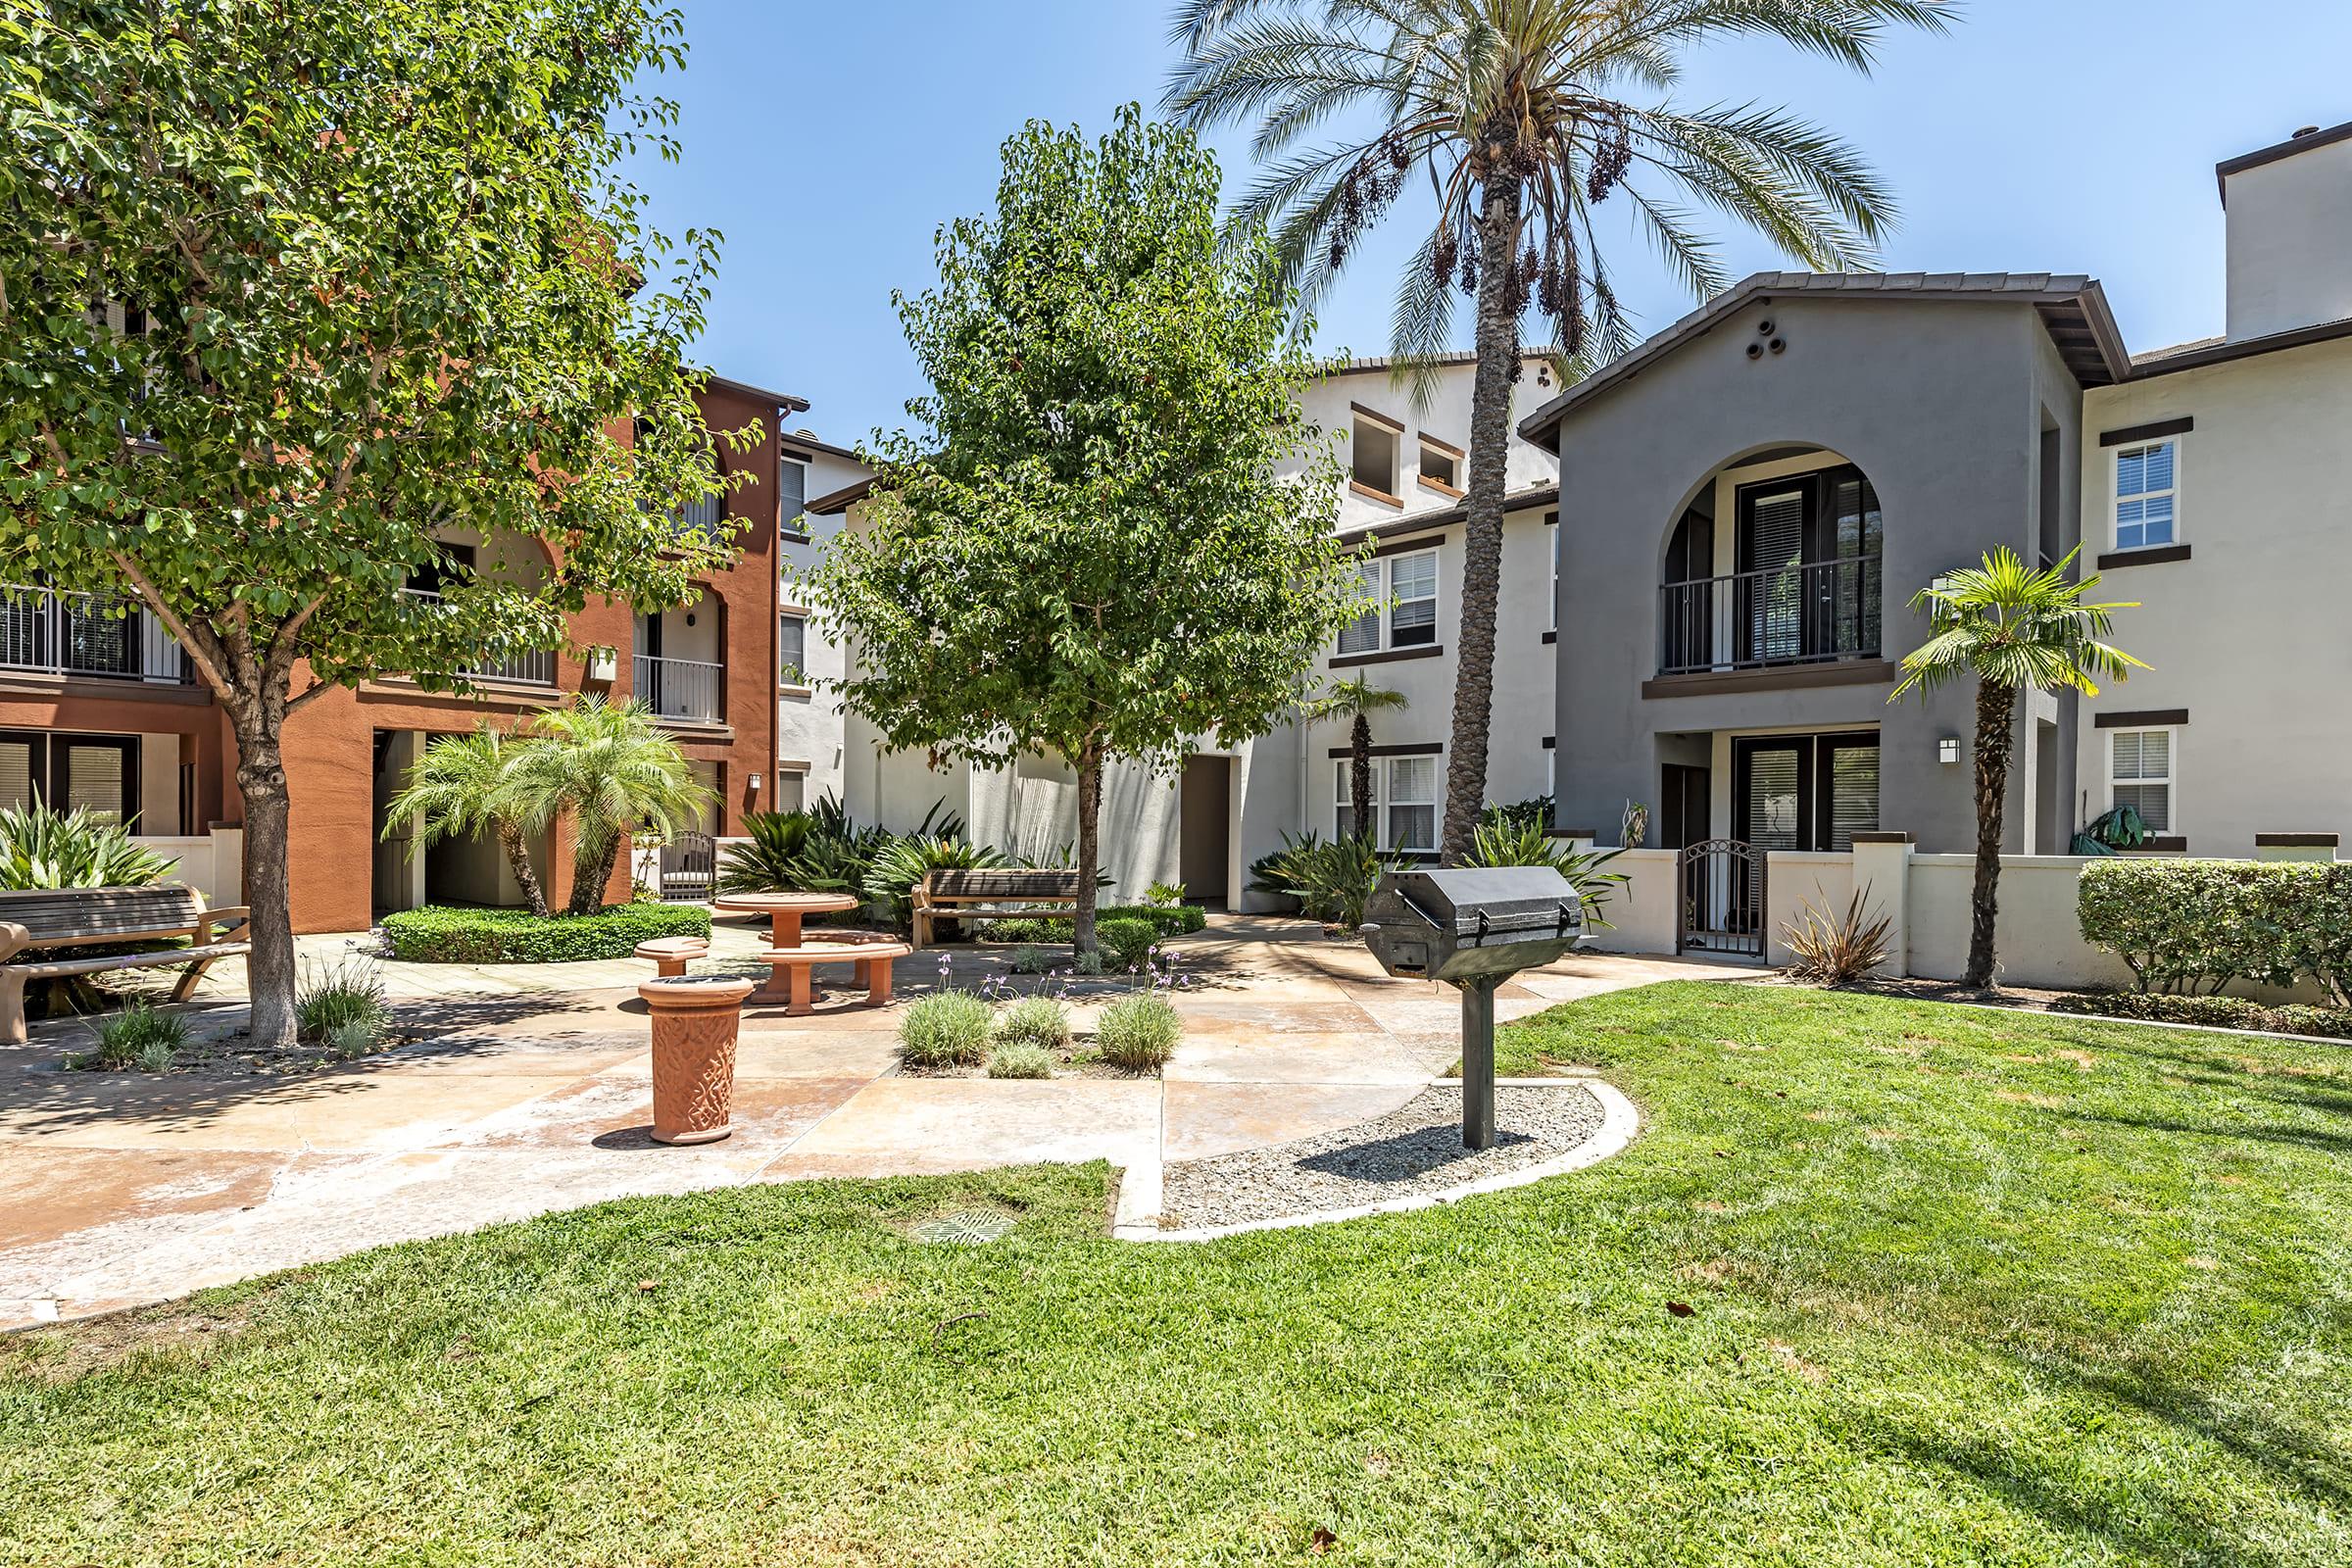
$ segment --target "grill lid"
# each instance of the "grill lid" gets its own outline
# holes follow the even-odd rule
[[[1460,938],[1579,929],[1582,924],[1581,899],[1575,887],[1556,870],[1545,866],[1448,868],[1393,872],[1393,888],[1432,924]]]

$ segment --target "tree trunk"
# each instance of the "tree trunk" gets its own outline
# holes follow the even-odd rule
[[[545,892],[530,861],[526,846],[518,829],[509,820],[500,817],[495,824],[497,835],[506,854],[511,871],[521,890],[528,909],[534,916],[545,917],[549,914]]]
[[[2016,688],[1980,681],[1974,749],[1978,838],[1973,898],[1971,948],[1964,983],[1973,988],[1989,988],[1993,983],[1995,960],[1995,930],[2005,802],[2015,729]]]
[[[253,1043],[263,1049],[287,1049],[296,1043],[297,961],[290,916],[289,838],[290,800],[276,726],[256,713],[235,722],[239,759],[237,780],[243,804],[245,848],[245,902],[249,906],[251,1031]]]
[[[1485,802],[1493,695],[1495,625],[1513,382],[1518,355],[1519,292],[1514,278],[1520,230],[1521,189],[1517,178],[1504,170],[1486,181],[1478,226],[1477,358],[1470,430],[1461,603],[1442,849],[1446,862],[1458,864],[1469,856]]]
[[[1091,741],[1079,752],[1078,764],[1077,902],[1073,913],[1073,948],[1080,955],[1097,952],[1097,925],[1099,852],[1099,826],[1102,761],[1100,750]]]
[[[591,854],[583,850],[575,850],[573,865],[573,882],[565,912],[574,915],[591,914],[605,908],[605,894],[622,839],[614,838],[607,843],[600,853]]]
[[[1369,843],[1375,839],[1376,827],[1372,820],[1372,787],[1371,731],[1367,716],[1359,712],[1354,716],[1350,737],[1350,764],[1349,787],[1354,838]]]

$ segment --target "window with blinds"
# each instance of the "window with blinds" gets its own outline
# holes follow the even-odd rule
[[[1763,850],[1787,852],[1850,852],[1854,833],[1876,831],[1880,820],[1880,744],[1875,733],[1857,732],[1736,741],[1735,745],[1733,835]]]
[[[1799,751],[1793,747],[1757,748],[1747,754],[1744,784],[1747,842],[1768,850],[1796,851],[1806,848],[1800,786],[1801,763]]]
[[[781,534],[797,540],[805,539],[808,533],[805,516],[808,465],[787,455],[779,463],[779,517]]]
[[[1744,545],[1751,574],[1743,585],[1748,598],[1752,658],[1769,662],[1798,659],[1803,653],[1804,584],[1803,566],[1807,494],[1801,488],[1755,496],[1750,503]]]
[[[24,809],[35,805],[34,779],[35,746],[30,740],[0,740],[0,808]]]
[[[794,686],[806,684],[806,616],[795,613],[786,613],[779,616],[778,647],[779,651],[779,679],[782,684]]]
[[[1389,848],[1401,852],[1433,852],[1437,849],[1438,758],[1428,756],[1390,759],[1387,814],[1389,829]]]
[[[97,818],[117,822],[123,820],[125,806],[125,753],[116,744],[83,744],[69,742],[65,744],[65,786],[62,807],[65,810],[84,809]]]
[[[2115,475],[2116,510],[2114,537],[2118,551],[2172,545],[2177,539],[2177,485],[2178,448],[2175,441],[2169,440],[2117,449]]]
[[[1880,746],[1868,745],[1828,744],[1830,789],[1828,850],[1840,853],[1852,850],[1854,833],[1879,830]]]
[[[1391,558],[1391,592],[1395,601],[1390,613],[1391,643],[1395,647],[1425,646],[1437,641],[1438,558],[1434,550]]]
[[[1874,487],[1859,472],[1851,471],[1831,485],[1836,556],[1835,579],[1820,586],[1828,596],[1832,623],[1833,651],[1841,655],[1877,651],[1880,647],[1882,610],[1879,572],[1885,518]]]
[[[2166,729],[2111,731],[2111,777],[2112,805],[2132,808],[2153,832],[2175,833],[2173,806],[2173,732]]]
[[[1343,656],[1379,651],[1381,637],[1382,613],[1377,602],[1385,599],[1383,562],[1364,562],[1358,568],[1361,593],[1376,602],[1376,607],[1357,617],[1341,630],[1337,651]]]

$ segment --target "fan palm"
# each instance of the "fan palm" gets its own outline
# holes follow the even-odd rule
[[[526,830],[540,830],[562,815],[570,815],[573,826],[572,885],[566,910],[575,915],[599,909],[621,847],[641,825],[665,838],[700,819],[714,796],[695,778],[679,748],[657,727],[643,702],[609,703],[597,697],[582,697],[572,707],[543,712],[534,719],[515,765],[514,797]]]
[[[1892,703],[1914,689],[1926,692],[1973,675],[1977,683],[1974,763],[1978,831],[1970,956],[1964,983],[1981,989],[1992,983],[2004,808],[2019,692],[2071,690],[2096,697],[2099,679],[2123,680],[2143,662],[2108,642],[2113,611],[2137,607],[2129,603],[2084,603],[2082,597],[2100,579],[2069,580],[2079,550],[2052,567],[2031,568],[2005,545],[1984,556],[1982,565],[1950,572],[1913,598],[1912,608],[1932,615],[1933,636],[1903,660],[1904,678],[1888,699]]]
[[[409,853],[417,855],[442,838],[471,836],[487,828],[497,837],[531,913],[542,916],[548,913],[545,892],[529,858],[522,821],[529,813],[515,792],[517,769],[528,748],[483,723],[470,734],[434,737],[410,771],[406,785],[387,807],[384,839],[393,838],[398,826],[414,816],[419,825]]]
[[[1671,270],[1702,297],[1731,281],[1695,221],[1700,208],[1754,229],[1804,267],[1858,266],[1892,219],[1892,202],[1863,160],[1842,141],[1784,112],[1747,105],[1683,109],[1629,97],[1673,87],[1683,55],[1720,37],[1762,33],[1867,73],[1889,26],[1941,27],[1957,8],[1950,0],[1179,0],[1172,33],[1186,52],[1166,94],[1169,111],[1195,126],[1254,120],[1253,153],[1268,167],[1234,214],[1240,229],[1268,228],[1305,313],[1341,271],[1358,236],[1396,202],[1410,177],[1427,177],[1435,218],[1404,276],[1394,308],[1393,350],[1420,398],[1432,388],[1434,357],[1450,339],[1456,289],[1475,298],[1476,335],[1461,622],[1442,848],[1456,863],[1469,852],[1485,794],[1511,390],[1521,364],[1520,322],[1532,304],[1555,325],[1561,375],[1572,378],[1636,341],[1598,246],[1592,209],[1618,191]],[[1314,146],[1308,140],[1344,118],[1359,129]]]
[[[1349,792],[1353,836],[1368,842],[1374,838],[1377,826],[1372,815],[1372,772],[1370,712],[1400,710],[1409,706],[1403,694],[1372,685],[1367,677],[1360,675],[1332,685],[1313,706],[1312,717],[1350,718],[1349,760]]]

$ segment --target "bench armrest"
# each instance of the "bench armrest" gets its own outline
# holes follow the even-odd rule
[[[0,961],[4,961],[31,945],[30,933],[25,927],[15,922],[0,921]]]
[[[251,907],[239,906],[206,909],[198,915],[196,926],[196,946],[202,946],[216,935],[225,935],[229,932],[251,924]]]

